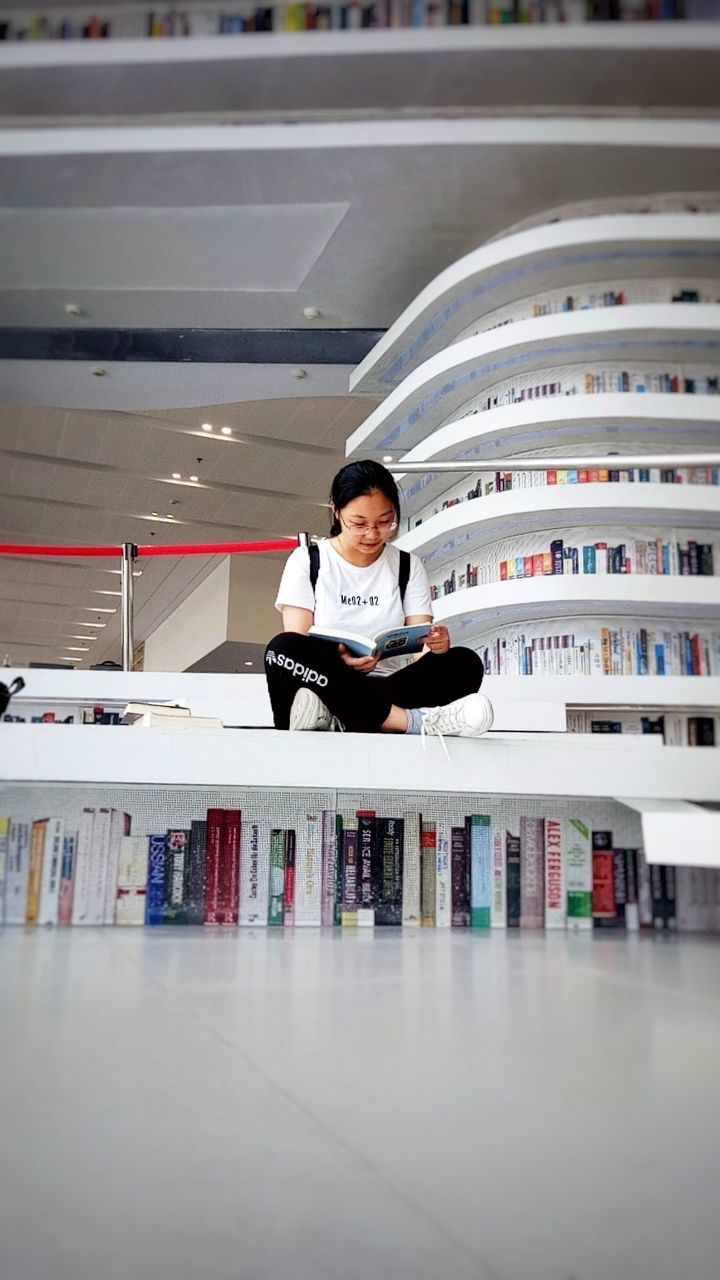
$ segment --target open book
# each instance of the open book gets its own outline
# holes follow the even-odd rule
[[[308,634],[344,645],[353,656],[362,657],[391,657],[417,653],[422,650],[424,642],[432,627],[432,621],[405,626],[390,628],[369,637],[348,631],[312,626]]]

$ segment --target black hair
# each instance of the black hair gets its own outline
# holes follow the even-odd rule
[[[400,502],[398,490],[394,477],[383,465],[373,460],[362,460],[347,464],[334,477],[331,488],[330,500],[334,511],[340,511],[356,498],[378,490],[392,503],[398,524],[400,523]],[[341,532],[341,526],[334,513],[329,536],[335,536]]]

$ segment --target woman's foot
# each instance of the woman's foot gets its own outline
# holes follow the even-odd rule
[[[307,688],[300,688],[296,694],[291,707],[289,722],[289,730],[294,731],[326,731],[343,728],[337,718],[332,716],[327,707],[313,691]]]
[[[466,696],[444,706],[423,709],[421,713],[424,733],[446,736],[480,737],[492,727],[494,717],[492,706],[488,698],[480,692]]]

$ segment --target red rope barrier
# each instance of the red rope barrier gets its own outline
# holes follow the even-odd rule
[[[66,557],[110,557],[119,558],[122,554],[122,547],[100,547],[84,548],[51,546],[0,544],[0,554],[13,556]]]
[[[150,545],[139,546],[137,550],[138,558],[143,557],[181,555],[249,554],[271,552],[290,551],[296,548],[298,544],[297,539],[286,540],[265,541],[249,543],[232,543],[197,545],[160,546]]]
[[[298,546],[297,538],[270,541],[193,545],[159,546],[150,545],[137,547],[137,557],[185,555],[249,554],[290,551]],[[0,544],[0,555],[78,558],[120,558],[122,554],[122,546],[98,547],[69,547],[8,544]]]

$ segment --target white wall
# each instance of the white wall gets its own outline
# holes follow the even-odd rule
[[[227,557],[220,564],[145,641],[144,670],[178,672],[185,670],[227,639],[230,588],[231,558]]]

